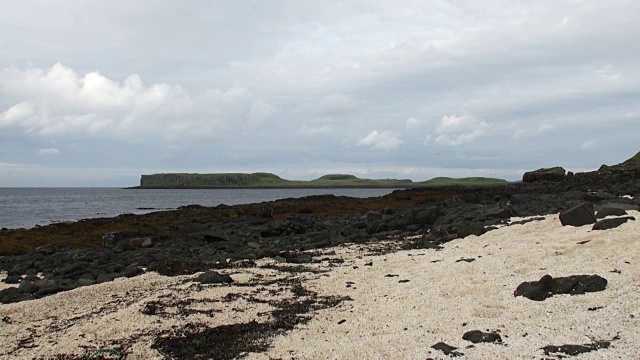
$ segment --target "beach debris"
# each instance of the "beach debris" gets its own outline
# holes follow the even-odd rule
[[[464,354],[455,350],[459,349],[456,347],[451,346],[443,342],[439,342],[430,347],[441,352],[442,352],[446,355],[453,357],[459,357],[464,356]]]
[[[613,341],[621,338],[617,335],[610,340],[592,340],[592,343],[582,344],[570,344],[557,346],[555,345],[548,345],[542,348],[541,348],[546,356],[558,356],[558,358],[565,357],[562,355],[574,356],[602,349],[608,349]]]
[[[594,224],[592,228],[592,230],[605,230],[615,228],[625,223],[630,220],[635,220],[635,218],[631,216],[625,216],[627,217],[613,218],[601,220]]]
[[[607,280],[597,275],[576,275],[565,277],[561,277],[553,278],[547,274],[542,277],[539,281],[527,282],[521,283],[516,289],[514,293],[514,297],[522,296],[535,301],[542,301],[554,295],[564,294],[575,295],[584,294],[588,292],[595,292],[602,291],[606,288]]]
[[[345,319],[340,320],[337,324],[339,325],[344,323],[348,320]]]
[[[596,218],[594,212],[593,204],[589,202],[584,202],[569,209],[563,211],[559,214],[559,218],[563,226],[581,226],[596,223]]]
[[[467,332],[463,334],[463,339],[471,342],[475,344],[478,343],[501,343],[502,339],[500,335],[496,332],[483,332],[479,330],[473,330]]]
[[[456,260],[456,263],[461,262],[465,262],[470,263],[476,260],[475,258],[463,258]]]
[[[407,283],[411,281],[407,279],[402,279],[404,280],[400,280],[397,282],[402,283]]]
[[[215,271],[208,271],[201,274],[194,279],[194,281],[204,284],[210,284],[231,283],[235,282],[230,276],[226,274],[221,274]]]

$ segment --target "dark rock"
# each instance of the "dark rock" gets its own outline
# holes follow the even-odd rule
[[[18,288],[21,291],[25,293],[30,293],[30,294],[34,293],[39,290],[38,286],[34,285],[32,282],[23,280],[20,284]]]
[[[88,286],[96,284],[97,282],[96,280],[85,278],[81,278],[77,281],[77,285],[80,287],[84,286]]]
[[[22,278],[18,275],[8,275],[3,281],[4,283],[9,284],[18,284],[21,282]]]
[[[35,248],[35,252],[39,253],[43,255],[49,255],[54,253],[58,251],[57,247],[55,245],[51,244],[47,244],[47,245],[40,246]]]
[[[595,215],[597,219],[601,219],[606,217],[609,216],[623,216],[628,214],[624,209],[612,207],[605,207],[598,211]]]
[[[196,277],[194,281],[206,284],[232,283],[233,279],[229,275],[223,274],[213,271],[208,271]]]
[[[507,219],[513,216],[513,213],[511,209],[503,207],[499,205],[497,205],[485,209],[483,212],[484,217],[490,219],[498,218],[499,219]]]
[[[0,304],[6,304],[35,299],[32,294],[23,292],[17,288],[11,287],[12,288],[7,288],[0,291]]]
[[[127,267],[123,272],[124,277],[130,278],[144,273],[144,271],[143,269],[139,267],[131,266],[132,267]]]
[[[615,228],[625,223],[630,220],[635,220],[635,218],[630,216],[626,216],[626,217],[615,218],[605,219],[599,221],[595,224],[593,225],[592,230],[605,230]]]
[[[129,241],[129,245],[134,248],[144,248],[151,247],[153,244],[153,238],[151,237],[137,237],[139,238],[134,238],[130,240]]]
[[[593,204],[587,202],[583,202],[583,203],[561,212],[559,216],[561,222],[563,226],[582,226],[588,224],[592,224],[597,221],[594,214]]]
[[[566,172],[564,168],[560,167],[556,167],[552,168],[545,168],[532,171],[524,173],[523,178],[523,182],[528,183],[536,182],[541,181],[546,181],[557,182],[563,180],[565,177]]]
[[[602,201],[611,199],[615,197],[611,194],[603,192],[589,192],[585,194],[584,193],[583,199],[590,202],[600,202]]]
[[[457,357],[464,356],[464,354],[456,351],[458,348],[449,345],[443,342],[440,342],[430,347],[432,348],[439,351],[443,352],[445,355],[453,357]]]
[[[542,348],[545,355],[550,356],[556,354],[562,354],[570,356],[576,356],[580,354],[596,351],[600,349],[605,349],[610,347],[611,343],[610,341],[596,341],[590,344],[574,345],[575,344],[557,346],[553,345],[549,345]]]
[[[229,241],[229,237],[225,231],[221,229],[217,228],[213,229],[209,232],[210,233],[204,235],[204,240],[211,243],[216,242],[225,242]]]
[[[458,238],[464,238],[468,236],[473,235],[479,236],[485,233],[486,232],[484,226],[480,224],[474,223],[475,224],[471,224],[464,226],[460,227],[457,232]]]
[[[288,262],[293,263],[303,264],[304,263],[311,263],[312,261],[312,256],[308,254],[302,254],[288,260]]]
[[[117,274],[113,273],[105,273],[97,276],[96,281],[97,283],[101,283],[113,281],[117,276]]]
[[[497,333],[493,332],[487,332],[487,333],[477,330],[476,330],[466,332],[463,336],[463,339],[469,341],[473,343],[489,343],[502,342],[501,336]]]
[[[565,277],[552,278],[550,275],[545,275],[539,281],[529,282],[524,282],[519,285],[514,292],[514,296],[522,296],[535,301],[542,301],[554,295],[563,294],[575,295],[584,294],[588,292],[593,292],[602,291],[606,288],[607,280],[597,275],[577,275]]]

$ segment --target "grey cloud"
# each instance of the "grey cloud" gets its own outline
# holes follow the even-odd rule
[[[428,173],[410,170],[430,168],[453,174],[479,174],[486,168],[514,179],[518,170],[556,164],[586,168],[621,160],[637,151],[630,134],[640,133],[640,78],[637,17],[640,4],[630,0],[609,0],[514,2],[504,0],[476,1],[247,1],[225,2],[193,1],[149,1],[96,3],[72,0],[63,4],[46,1],[26,2],[10,0],[0,5],[0,123],[2,140],[0,162],[37,164],[44,159],[35,155],[40,149],[59,148],[64,156],[45,158],[63,167],[100,161],[103,168],[117,167],[120,160],[132,169],[185,170],[209,169],[287,171],[292,174],[317,174],[315,167],[374,174],[393,172],[419,177]],[[98,160],[88,156],[101,151],[114,157]],[[446,126],[446,119],[462,119],[457,126]]]

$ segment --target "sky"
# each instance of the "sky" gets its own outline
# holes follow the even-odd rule
[[[312,179],[328,173],[348,173],[367,178],[405,178],[423,180],[438,176],[480,176],[519,180],[525,170],[560,165],[571,171],[584,171],[623,161],[639,151],[640,117],[640,0],[445,0],[343,1],[321,0],[181,0],[92,1],[84,0],[3,0],[0,4],[0,186],[135,186],[142,174],[174,172],[272,172],[289,179]]]

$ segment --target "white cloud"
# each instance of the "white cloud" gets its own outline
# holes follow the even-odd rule
[[[414,117],[411,117],[406,120],[406,124],[405,125],[407,129],[412,130],[417,130],[421,128],[422,124],[418,119]]]
[[[279,111],[276,107],[254,96],[248,88],[235,86],[225,89],[212,89],[200,94],[192,95],[181,87],[162,83],[145,86],[137,74],[129,75],[121,84],[96,72],[79,75],[65,65],[57,64],[48,69],[35,68],[26,70],[11,68],[0,70],[0,83],[7,99],[16,102],[0,114],[0,127],[16,127],[45,136],[90,135],[119,139],[163,139],[171,141],[184,140],[207,140],[224,137],[225,131],[242,130],[259,127]]]
[[[369,146],[375,150],[389,150],[397,148],[402,142],[396,135],[389,131],[384,131],[379,133],[376,129],[369,134],[365,137],[358,141],[358,145],[362,145]]]
[[[37,153],[38,155],[43,156],[55,155],[59,155],[60,153],[59,149],[55,148],[47,148],[43,149],[40,149]]]
[[[592,141],[588,140],[582,143],[581,148],[582,149],[584,150],[592,148],[594,144]]]
[[[490,128],[490,125],[484,121],[480,121],[474,116],[467,113],[460,115],[448,115],[443,117],[436,128],[436,132],[438,135],[435,140],[436,144],[455,146],[471,142],[485,135]]]
[[[306,124],[305,124],[299,129],[299,133],[304,136],[313,136],[317,135],[330,133],[330,127],[326,125],[321,126],[317,127],[313,127]]]

